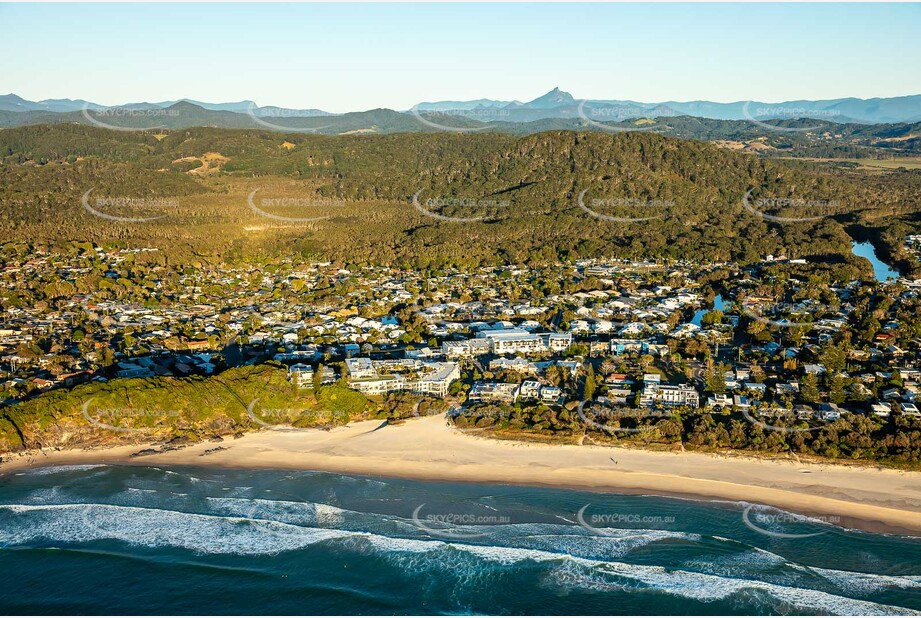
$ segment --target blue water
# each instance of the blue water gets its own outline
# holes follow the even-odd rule
[[[898,614],[921,610],[921,539],[852,531],[753,505],[517,487],[416,482],[300,472],[97,466],[38,469],[0,478],[0,614],[476,614]]]
[[[879,282],[883,282],[889,279],[896,279],[900,276],[899,273],[883,262],[877,257],[875,249],[871,243],[867,242],[860,242],[852,241],[852,251],[854,255],[865,258],[871,262],[876,280]]]
[[[705,314],[713,310],[725,310],[725,303],[723,298],[719,293],[714,297],[714,301],[712,309],[703,308],[696,311],[691,321],[691,323],[698,326],[702,326],[702,319]]]

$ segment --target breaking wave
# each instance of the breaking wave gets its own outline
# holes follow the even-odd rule
[[[419,529],[411,519],[349,510],[321,503],[222,497],[206,498],[207,513],[110,504],[0,504],[0,545],[7,547],[50,547],[112,541],[149,548],[176,547],[200,555],[269,555],[307,550],[314,546],[383,559],[408,572],[437,572],[467,582],[499,569],[536,570],[543,587],[672,596],[704,602],[723,601],[752,604],[787,613],[814,612],[851,615],[917,614],[918,612],[853,596],[871,596],[886,590],[921,589],[921,578],[849,572],[790,564],[781,556],[726,539],[668,530],[610,530],[611,536],[595,536],[576,526],[560,524],[505,524],[486,526],[449,526],[452,533],[463,533],[474,527],[482,534],[473,542],[438,539]],[[622,560],[657,544],[696,545],[705,559],[666,567]]]

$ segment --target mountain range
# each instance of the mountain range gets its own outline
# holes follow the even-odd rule
[[[290,133],[314,133],[334,135],[445,131],[476,132],[485,130],[524,135],[550,130],[648,131],[670,136],[709,141],[729,141],[732,148],[768,154],[811,156],[840,156],[829,149],[851,149],[848,156],[873,154],[853,152],[855,148],[876,150],[876,154],[915,154],[921,150],[921,95],[880,99],[844,99],[771,103],[748,101],[721,103],[707,101],[646,103],[626,100],[581,100],[556,87],[545,94],[527,102],[487,100],[421,102],[409,110],[378,109],[335,114],[314,108],[296,109],[257,105],[254,101],[215,103],[188,100],[130,103],[111,107],[80,99],[50,99],[32,102],[14,94],[0,95],[0,128],[45,124],[88,124],[105,128],[131,130],[182,129],[197,127],[264,129]]]
[[[624,120],[634,118],[652,118],[683,115],[722,120],[764,120],[810,118],[842,123],[863,123],[868,124],[914,122],[921,120],[921,95],[869,99],[847,98],[827,100],[800,100],[772,103],[753,101],[722,103],[707,101],[678,102],[674,101],[647,103],[628,100],[577,100],[568,92],[555,88],[549,92],[527,103],[488,100],[443,102],[425,102],[418,105],[417,110],[448,112],[470,117],[485,116],[488,111],[507,121],[525,122],[547,118],[573,118],[585,115],[596,120]]]
[[[421,102],[408,111],[451,113],[456,115],[477,117],[491,111],[496,119],[513,122],[526,122],[547,118],[574,118],[580,116],[579,108],[600,119],[619,120],[632,118],[686,115],[720,120],[750,120],[810,118],[841,122],[853,122],[871,124],[921,121],[921,95],[870,99],[848,98],[824,100],[798,100],[773,103],[750,101],[723,103],[708,101],[690,101],[640,102],[629,100],[597,100],[577,99],[570,93],[555,88],[545,94],[527,102],[481,99],[466,101]],[[252,114],[258,117],[308,117],[340,115],[317,109],[295,109],[272,106],[261,107],[249,100],[235,102],[211,103],[186,99],[156,102],[137,102],[114,106],[106,106],[81,99],[49,99],[31,102],[14,94],[0,95],[0,112],[43,112],[64,113],[113,109],[138,110],[167,109],[179,103],[188,103],[208,110]]]
[[[46,112],[61,113],[89,111],[101,111],[109,109],[142,110],[166,109],[181,103],[186,103],[212,111],[228,111],[238,113],[247,113],[251,111],[257,115],[277,115],[283,113],[295,116],[320,116],[333,114],[316,109],[306,109],[294,110],[272,106],[260,107],[253,101],[245,101],[221,103],[211,103],[185,99],[168,101],[127,103],[115,106],[107,106],[80,99],[49,99],[38,101],[29,101],[15,94],[0,95],[0,111],[13,112]]]

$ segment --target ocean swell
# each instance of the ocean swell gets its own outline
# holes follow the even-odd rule
[[[220,514],[204,514],[143,507],[103,504],[26,504],[0,505],[0,544],[7,547],[73,545],[113,540],[136,546],[180,548],[198,554],[269,555],[302,550],[319,544],[347,552],[372,555],[410,571],[446,571],[459,578],[470,578],[497,568],[541,569],[543,586],[591,590],[627,590],[642,594],[663,594],[705,602],[721,600],[766,604],[775,611],[873,615],[915,614],[919,612],[847,596],[843,593],[872,594],[888,588],[921,587],[916,576],[902,577],[855,573],[807,567],[806,571],[840,593],[755,580],[759,560],[776,566],[781,559],[767,552],[757,558],[745,577],[722,576],[678,568],[629,563],[617,560],[637,548],[664,541],[701,542],[700,535],[666,531],[620,530],[613,536],[590,536],[577,527],[557,524],[512,524],[491,526],[485,537],[469,543],[434,539],[418,531],[408,519],[345,510],[325,504],[219,498],[207,501]],[[360,523],[375,530],[343,528]],[[747,551],[745,560],[754,559]]]

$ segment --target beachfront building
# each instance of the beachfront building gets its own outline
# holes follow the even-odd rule
[[[474,383],[468,395],[468,401],[473,402],[491,402],[514,403],[519,396],[520,390],[520,386],[514,383],[486,382],[479,381]]]
[[[313,367],[304,363],[299,363],[288,367],[288,378],[290,382],[300,389],[314,387],[315,371]],[[329,367],[321,367],[321,381],[323,385],[335,384],[339,377],[336,371]]]
[[[659,404],[666,406],[685,406],[695,408],[699,408],[699,394],[696,389],[688,385],[668,385],[652,380],[645,383],[638,402],[642,406],[653,407]]]
[[[357,358],[350,358],[345,360],[345,365],[349,375],[350,380],[355,379],[361,379],[377,377],[377,371],[370,358],[362,357]]]
[[[714,394],[707,398],[706,407],[716,409],[730,409],[733,404],[733,399],[730,395],[724,394]]]
[[[392,392],[405,391],[442,397],[446,396],[451,383],[460,378],[459,364],[452,362],[428,362],[415,359],[404,359],[396,361],[373,361],[368,358],[347,358],[345,362],[349,375],[349,387],[368,395],[380,395]]]
[[[289,367],[288,372],[290,381],[299,389],[306,388],[312,388],[313,386],[314,371],[312,367],[303,363],[299,363]]]
[[[565,395],[562,389],[558,387],[550,385],[542,385],[540,389],[540,400],[545,403],[563,404],[566,399]]]

